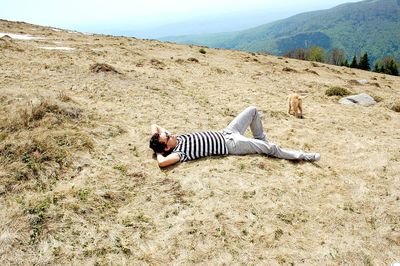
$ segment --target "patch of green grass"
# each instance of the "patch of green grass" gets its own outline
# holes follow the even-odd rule
[[[61,247],[53,247],[52,250],[52,254],[56,257],[60,256],[61,252]]]
[[[126,176],[128,171],[128,168],[126,164],[121,164],[123,163],[115,165],[114,164],[113,169],[114,169],[119,171],[122,175]]]
[[[216,229],[216,236],[219,237],[225,237],[226,235],[226,231],[221,227],[220,227]]]
[[[337,86],[333,87],[332,87],[326,90],[325,93],[328,96],[346,96],[351,94],[351,92],[346,89],[341,87],[335,87]]]
[[[91,190],[87,188],[82,188],[84,189],[79,189],[76,193],[76,197],[80,199],[82,201],[86,201],[90,195],[91,194]]]
[[[147,216],[142,212],[144,211],[140,211],[136,217],[135,217],[137,221],[145,223],[149,223],[147,224],[151,223],[151,218]]]
[[[51,202],[50,198],[45,198],[44,200],[40,201],[34,205],[30,207],[25,208],[25,212],[30,215],[29,219],[31,228],[30,241],[31,244],[37,243],[38,240],[42,233],[43,229],[43,227],[47,218],[47,211],[50,206]]]
[[[295,215],[290,213],[279,213],[278,215],[277,213],[277,218],[286,223],[292,225],[295,218]]]
[[[352,203],[348,202],[344,204],[343,209],[343,210],[348,211],[354,213],[360,214],[360,210],[359,212],[356,207],[354,207]]]
[[[7,137],[9,135],[5,132],[1,132],[0,135],[0,141],[4,141]]]
[[[376,264],[374,263],[372,258],[367,254],[363,254],[363,264],[368,266],[372,266]]]
[[[131,152],[133,156],[138,157],[140,156],[139,152],[136,146],[131,146],[133,145],[129,143],[128,146],[130,147],[129,149]]]
[[[243,194],[243,199],[249,199],[254,197],[256,193],[256,191],[254,190],[252,191],[248,191],[250,192],[244,191]]]
[[[118,236],[116,239],[116,247],[120,249],[125,255],[131,255],[132,253],[132,252],[129,248],[125,247],[121,241],[121,240]]]

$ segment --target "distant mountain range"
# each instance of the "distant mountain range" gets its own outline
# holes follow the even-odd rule
[[[330,9],[304,13],[246,30],[234,32],[199,35],[176,36],[161,38],[162,41],[170,41],[178,43],[202,45],[210,47],[250,51],[255,52],[265,52],[280,55],[297,48],[305,48],[315,45],[320,46],[327,50],[334,48],[344,49],[349,59],[355,55],[367,52],[372,62],[386,56],[392,56],[400,61],[400,0],[366,0],[360,2],[343,4]]]

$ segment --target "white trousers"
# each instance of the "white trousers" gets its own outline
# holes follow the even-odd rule
[[[268,141],[264,132],[260,115],[255,106],[250,106],[242,112],[222,131],[226,142],[229,154],[237,155],[254,154],[266,154],[266,155],[289,160],[314,160],[315,156],[315,153],[307,153],[302,151],[298,151],[283,149],[277,145]],[[248,138],[243,135],[248,127],[250,127],[254,138]]]

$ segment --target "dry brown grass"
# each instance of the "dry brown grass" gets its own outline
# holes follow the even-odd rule
[[[7,215],[2,221],[3,222],[16,215],[25,222],[17,226],[28,237],[19,244],[34,248],[48,233],[47,224],[57,212],[49,213],[49,208],[54,207],[57,200],[53,189],[59,181],[64,179],[71,170],[72,160],[76,159],[75,152],[80,151],[91,150],[94,146],[90,137],[73,126],[81,116],[81,111],[75,107],[63,107],[45,98],[37,104],[15,110],[15,114],[3,119],[0,125],[3,133],[0,149],[0,166],[2,170],[0,182],[0,194],[5,198],[13,198],[20,207],[11,214]],[[2,253],[7,240],[2,239]],[[9,262],[17,263],[18,260],[5,260]],[[29,202],[25,199],[28,194],[30,198]],[[1,113],[3,118],[5,114]]]
[[[26,104],[30,107],[23,107],[16,110],[8,115],[3,117],[1,121],[0,128],[6,132],[13,132],[24,129],[31,129],[40,126],[52,126],[56,125],[61,124],[66,120],[71,119],[78,119],[81,115],[81,109],[75,106],[68,106],[62,107],[59,105],[44,98],[39,104],[33,105],[30,103]]]
[[[12,192],[27,187],[33,188],[37,186],[49,188],[51,179],[57,179],[66,166],[71,162],[71,157],[75,150],[88,149],[93,149],[93,144],[89,137],[76,128],[72,129],[70,124],[71,120],[77,120],[81,115],[81,110],[74,107],[63,108],[56,104],[46,99],[37,104],[27,108],[22,108],[17,110],[15,115],[3,121],[0,125],[2,129],[3,133],[2,141],[0,145],[0,162],[6,171],[1,183],[7,191]]]
[[[390,107],[391,110],[396,112],[400,112],[400,101],[395,101],[397,102],[392,103]]]
[[[6,35],[0,38],[0,51],[5,52],[8,50],[20,52],[23,52],[23,50],[19,45],[14,42],[10,36]]]
[[[64,91],[60,91],[57,98],[63,102],[69,102],[73,101],[71,97]]]
[[[118,71],[112,66],[108,64],[102,63],[96,63],[92,65],[91,64],[90,68],[89,68],[91,72],[95,73],[106,72],[120,74],[120,72]]]
[[[207,54],[200,54],[201,47],[179,45],[112,36],[90,36],[21,23],[13,23],[0,20],[0,27],[14,33],[48,36],[48,39],[33,42],[13,40],[24,52],[11,49],[2,50],[0,61],[2,67],[0,109],[0,265],[148,265],[185,264],[220,265],[224,264],[279,265],[387,265],[400,260],[400,194],[399,113],[389,110],[389,101],[399,98],[400,78],[353,69],[349,71],[344,68],[265,55],[207,48]],[[255,105],[263,114],[263,122],[270,140],[282,146],[320,152],[323,158],[317,163],[295,163],[257,155],[208,158],[182,164],[163,170],[159,169],[148,147],[150,125],[155,122],[175,133],[224,128],[236,114],[249,105]],[[348,87],[348,80],[371,80],[380,86],[368,83],[350,87],[354,93],[364,92],[381,97],[383,102],[370,107],[339,105],[336,99],[325,97],[325,91],[333,86]],[[309,96],[304,106],[305,120],[293,119],[286,114],[286,96],[292,92],[306,92]],[[104,62],[121,71],[124,75],[93,74],[88,70],[94,62]],[[59,42],[78,49],[71,52],[40,50],[41,42]],[[318,75],[307,70],[311,65]],[[282,69],[302,70],[296,73]]]
[[[328,96],[346,96],[351,94],[351,92],[345,88],[335,86],[326,90],[325,93]]]

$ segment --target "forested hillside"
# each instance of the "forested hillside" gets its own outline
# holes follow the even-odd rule
[[[162,39],[179,43],[203,45],[210,47],[243,50],[257,52],[261,51],[278,55],[283,55],[289,50],[300,48],[305,48],[315,45],[320,46],[329,51],[334,48],[343,49],[349,58],[367,52],[372,62],[386,56],[391,56],[399,60],[400,56],[400,0],[367,0],[359,2],[343,4],[330,9],[305,13],[247,30],[238,32],[192,36],[169,37]]]

